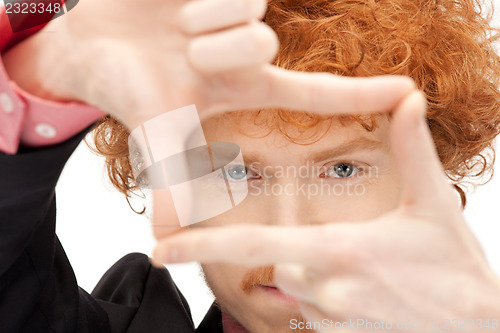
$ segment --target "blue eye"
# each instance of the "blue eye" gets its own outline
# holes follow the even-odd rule
[[[228,180],[233,181],[242,181],[247,180],[248,169],[243,165],[233,165],[226,168],[226,174],[228,178]]]
[[[227,168],[226,174],[230,180],[239,181],[246,179],[247,174],[247,170],[245,166],[241,165],[234,165],[236,166],[231,166]]]
[[[233,165],[228,167],[224,169],[226,169],[226,176],[229,181],[244,181],[252,179],[258,179],[261,177],[260,176],[257,172],[247,168],[246,166],[242,165]]]
[[[336,178],[345,178],[350,177],[358,173],[359,169],[353,165],[348,163],[339,163],[337,164],[332,166],[328,168],[326,172],[326,176]]]

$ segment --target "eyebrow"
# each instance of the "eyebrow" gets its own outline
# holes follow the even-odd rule
[[[387,145],[379,141],[367,138],[368,137],[357,137],[352,140],[342,143],[333,148],[329,148],[325,150],[311,154],[307,156],[307,160],[315,162],[320,162],[330,158],[349,154],[349,153],[361,151],[366,151],[383,150],[388,151]]]
[[[335,157],[349,154],[349,153],[361,151],[366,151],[381,150],[388,151],[387,145],[379,141],[364,137],[357,137],[353,139],[339,144],[337,146],[313,153],[307,156],[306,159],[315,163],[320,162]],[[251,164],[257,162],[261,162],[265,164],[265,162],[260,154],[251,152],[247,153],[243,153],[243,158],[246,164]]]

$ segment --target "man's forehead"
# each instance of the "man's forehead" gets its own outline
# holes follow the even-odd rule
[[[263,163],[269,165],[279,162],[284,163],[320,162],[327,159],[344,156],[356,152],[369,152],[376,151],[389,152],[389,121],[381,119],[374,131],[368,131],[355,121],[344,124],[337,122],[332,122],[330,126],[323,129],[318,138],[306,143],[299,141],[297,143],[293,142],[279,131],[275,130],[269,133],[269,130],[252,123],[244,124],[240,126],[225,126],[224,122],[204,122],[203,127],[208,142],[232,142],[241,147],[245,163],[249,164],[255,162]],[[307,133],[303,136],[307,138]]]
[[[322,145],[318,143],[313,143],[308,148],[291,143],[296,149],[285,149],[281,152],[270,149],[265,151],[258,150],[253,147],[242,147],[243,157],[246,164],[261,163],[264,165],[283,164],[291,164],[298,163],[302,164],[309,163],[320,163],[331,159],[340,158],[344,156],[348,156],[355,153],[370,153],[375,152],[388,153],[389,147],[383,142],[364,136],[359,136],[338,144]]]
[[[202,125],[205,136],[218,137],[233,137],[237,139],[245,136],[254,139],[269,137],[273,136],[268,133],[275,134],[281,134],[284,138],[290,138],[286,141],[295,141],[300,144],[312,141],[307,138],[313,138],[317,134],[318,139],[323,136],[329,136],[330,138],[361,135],[372,132],[367,130],[363,124],[369,124],[375,119],[375,124],[374,129],[388,125],[389,121],[385,114],[379,114],[371,116],[367,115],[355,120],[355,118],[341,115],[329,118],[315,119],[311,119],[305,112],[290,112],[285,118],[291,114],[298,115],[289,119],[280,119],[281,115],[271,112],[267,113],[263,112],[250,111],[247,113],[240,112],[230,113],[210,117],[202,120]],[[275,135],[271,140],[267,139],[267,142],[274,141],[278,142],[279,135]]]

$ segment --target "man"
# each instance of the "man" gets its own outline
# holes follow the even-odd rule
[[[83,89],[74,89],[83,82],[77,78],[70,82],[75,85],[70,89],[55,85],[48,91],[62,99],[76,100],[75,91],[81,92],[80,100],[96,104],[104,110],[108,109],[131,129],[160,112],[160,101],[168,102],[169,109],[184,105],[193,98],[201,113],[207,115],[230,109],[277,106],[319,112],[327,110],[339,114],[394,110],[393,123],[383,116],[374,118],[364,117],[355,119],[345,118],[340,123],[337,118],[319,121],[311,115],[294,116],[286,112],[261,112],[261,118],[251,113],[240,116],[243,130],[250,133],[242,134],[237,131],[225,131],[220,121],[229,121],[223,118],[206,119],[203,124],[208,141],[224,141],[235,142],[242,147],[244,156],[251,155],[257,156],[249,169],[251,176],[243,175],[251,183],[249,196],[245,202],[227,213],[202,223],[219,225],[230,224],[240,221],[244,217],[247,221],[256,223],[305,224],[320,224],[323,229],[272,229],[274,238],[264,231],[263,252],[257,251],[255,245],[250,242],[241,242],[240,253],[234,241],[241,240],[241,236],[235,237],[234,229],[226,228],[232,235],[220,230],[209,239],[215,240],[219,237],[227,241],[233,239],[226,243],[234,252],[224,258],[216,245],[211,242],[204,241],[190,252],[184,246],[190,243],[189,234],[180,235],[182,242],[175,238],[170,239],[158,252],[170,255],[167,261],[181,261],[199,257],[207,261],[234,261],[252,265],[265,265],[277,262],[281,262],[285,253],[293,253],[294,260],[304,266],[304,260],[314,267],[312,274],[306,274],[311,287],[321,286],[324,293],[310,293],[308,288],[298,288],[300,278],[293,279],[293,267],[288,267],[288,285],[282,273],[280,281],[287,291],[293,292],[296,298],[290,298],[276,288],[276,284],[272,280],[272,272],[268,267],[250,271],[240,266],[217,264],[204,265],[207,278],[223,311],[224,331],[228,332],[245,329],[255,332],[265,332],[286,331],[291,330],[290,323],[302,313],[308,318],[315,318],[314,306],[327,318],[340,319],[335,316],[340,313],[330,289],[324,289],[326,285],[340,285],[341,280],[331,284],[331,270],[339,263],[337,258],[342,258],[344,264],[354,263],[357,269],[359,262],[370,263],[363,257],[341,257],[330,255],[339,253],[331,250],[329,246],[311,248],[310,241],[328,246],[328,241],[339,229],[328,226],[327,222],[338,221],[360,221],[374,218],[398,206],[401,198],[406,199],[412,203],[416,197],[421,198],[429,187],[435,191],[440,208],[444,203],[447,208],[446,212],[453,211],[454,201],[449,199],[450,191],[443,180],[428,136],[423,125],[417,126],[424,110],[422,98],[416,93],[410,94],[400,106],[397,102],[412,89],[411,85],[406,85],[405,81],[385,81],[378,78],[368,81],[353,81],[345,80],[337,85],[334,76],[311,76],[282,72],[275,68],[263,66],[264,71],[259,72],[259,66],[268,60],[257,57],[234,56],[233,61],[220,62],[216,54],[221,50],[211,45],[215,53],[202,59],[200,48],[205,56],[211,48],[207,48],[208,41],[201,37],[193,38],[187,53],[190,65],[205,73],[221,73],[221,67],[226,70],[233,70],[233,75],[214,75],[212,83],[232,87],[220,90],[215,89],[211,91],[203,84],[191,84],[202,82],[197,76],[193,81],[193,74],[198,73],[185,66],[185,58],[175,56],[175,52],[168,53],[175,64],[170,63],[170,75],[177,74],[176,89],[171,88],[172,83],[164,80],[151,80],[156,77],[149,66],[161,56],[151,52],[147,62],[136,62],[142,57],[126,57],[128,70],[120,82],[115,78],[116,72],[110,76],[92,72],[98,86],[111,80],[116,80],[117,85],[112,85],[105,95],[93,85],[87,86]],[[23,304],[22,311],[16,312],[14,323],[4,327],[20,329],[24,325],[34,331],[43,327],[61,331],[72,331],[75,327],[89,329],[94,332],[106,331],[108,326],[114,331],[144,331],[167,330],[178,331],[190,329],[188,317],[182,304],[182,297],[178,296],[179,301],[173,303],[171,295],[176,295],[175,287],[168,284],[163,271],[148,268],[137,258],[127,258],[110,271],[93,293],[96,302],[83,293],[75,294],[74,281],[70,279],[68,264],[64,262],[64,255],[60,247],[56,244],[55,261],[46,259],[51,256],[43,253],[42,249],[49,244],[46,235],[52,235],[53,216],[44,209],[47,202],[53,205],[53,199],[50,194],[63,160],[71,151],[71,147],[79,138],[48,151],[44,149],[29,157],[21,154],[19,158],[5,158],[5,170],[13,175],[22,174],[21,159],[26,159],[26,166],[35,177],[27,180],[25,189],[17,176],[7,183],[9,191],[20,187],[19,195],[23,198],[21,202],[43,216],[44,223],[37,223],[33,238],[29,243],[29,248],[12,266],[5,266],[8,272],[2,276],[11,290],[3,290],[5,300],[20,294],[22,289],[27,289],[25,284],[16,281],[20,276],[25,277],[34,276],[33,272],[48,272],[49,277],[41,277],[42,287],[38,290],[35,283],[30,283],[29,295],[35,295],[35,304],[30,300]],[[343,22],[349,26],[348,14],[353,10],[350,4],[339,2],[334,4],[320,3],[297,6],[293,3],[272,3],[265,20],[270,23],[272,16],[276,15],[273,28],[277,29],[281,26],[283,33],[279,36],[283,46],[281,53],[291,55],[290,66],[297,65],[297,69],[307,69],[308,47],[323,39],[313,37],[308,43],[301,39],[285,39],[302,31],[304,37],[313,32],[321,32],[329,36],[332,30],[319,28],[321,22]],[[443,247],[443,253],[455,254],[461,250],[464,255],[463,265],[452,266],[450,270],[466,267],[476,269],[470,274],[456,274],[471,283],[466,285],[479,295],[496,293],[495,280],[488,270],[472,237],[464,231],[465,245],[451,237],[450,242]],[[221,12],[221,8],[230,8],[230,3],[200,2],[184,7],[182,13],[185,22],[200,22],[200,26],[185,24],[181,27],[185,33],[197,36],[204,33],[212,38],[211,43],[217,42],[224,52],[223,46],[229,35],[210,35],[210,32],[229,26],[237,25],[237,22],[201,20],[201,17],[211,17],[204,6],[211,6],[214,13]],[[344,178],[351,179],[367,191],[353,196],[340,195],[336,192],[314,194],[309,201],[299,191],[299,195],[273,195],[265,197],[261,191],[258,195],[252,195],[252,190],[265,189],[266,184],[273,182],[284,187],[292,183],[292,194],[294,186],[299,186],[304,182],[311,184],[319,184],[328,183],[324,190],[332,189]],[[495,101],[498,92],[494,86],[487,85],[485,77],[478,74],[475,78],[484,84],[480,89],[474,90],[459,89],[462,93],[473,94],[483,93],[482,109],[489,105],[489,118],[494,118],[482,131],[490,140],[484,140],[481,147],[475,147],[481,151],[490,144],[491,140],[498,132],[498,106]],[[345,69],[345,74],[373,74],[373,64],[361,62],[363,53],[359,41],[353,42],[349,37],[327,49],[319,42],[317,51],[324,50],[323,56],[331,56],[333,50],[344,44],[351,46],[345,52],[357,51],[358,61],[352,63],[347,58]],[[131,45],[138,46],[133,36],[134,30],[119,29],[117,39],[126,35],[125,42],[120,43],[110,38],[105,44],[90,38],[90,50],[80,49],[87,56],[102,47],[104,55],[119,51],[138,52]],[[111,129],[107,136],[100,137],[110,139],[101,143],[101,147],[115,153],[110,159],[110,163],[128,163],[126,153],[117,161],[116,146],[125,144],[128,132],[111,119],[105,121],[100,130]],[[35,36],[31,41],[12,50],[6,57],[11,75],[26,78],[22,74],[23,68],[16,67],[15,55],[24,50],[40,46],[40,37]],[[279,176],[275,171],[281,167],[290,166],[297,168],[304,165],[308,161],[314,161],[317,173],[308,173],[308,177],[300,177],[295,184],[296,177],[283,173]],[[33,230],[32,222],[37,219],[31,216],[19,218],[19,210],[23,208],[11,204],[6,200],[2,200],[6,208],[3,215],[24,222],[19,224],[29,230]],[[418,186],[421,181],[412,180],[408,175],[420,170],[421,164],[411,164],[421,160],[429,167],[430,181],[435,187]],[[356,98],[345,95],[341,102],[327,98],[328,86],[349,93],[356,91],[348,86],[353,82],[361,85],[356,87],[361,94]],[[359,244],[361,238],[344,224],[340,224],[345,228],[345,238],[337,238],[335,244]],[[113,175],[119,175],[117,184],[127,191],[131,188],[127,180],[127,169],[111,169]],[[318,237],[306,237],[303,242],[312,251],[305,251],[296,244],[297,232],[306,232],[308,236],[321,235],[318,231],[323,233],[322,241],[318,242]],[[248,83],[272,82],[277,86],[267,85],[263,87],[273,87],[277,97],[270,98],[257,86]],[[393,312],[398,318],[414,314],[404,301],[405,307],[399,308],[399,304],[391,302],[391,308],[402,310]],[[266,123],[273,129],[277,128],[286,133],[285,139],[280,134],[272,133],[261,139],[251,139],[252,135],[261,136],[266,129]],[[32,165],[38,159],[55,169],[46,177],[42,177],[39,168],[44,164]],[[446,128],[442,124],[456,123],[458,117],[444,116],[436,121],[438,129]],[[36,177],[47,178],[50,186],[43,185],[42,204],[38,203],[40,196]],[[91,8],[90,0],[87,7],[78,12],[77,8],[72,12],[64,22],[77,31],[71,24],[70,16],[73,12],[75,18]],[[310,146],[301,146],[289,142],[286,138],[296,140],[311,139],[316,142]],[[335,66],[334,62],[318,62],[320,52],[314,53],[318,58],[310,63],[333,67],[318,70],[331,71]],[[408,143],[414,143],[417,150],[407,156],[407,163],[402,164],[401,156],[408,151]],[[96,63],[110,65],[105,67],[91,66],[92,70],[100,69],[109,72],[115,64],[98,59]],[[369,7],[359,5],[360,15],[353,15],[352,19],[366,20],[368,16],[364,14]],[[280,245],[288,246],[274,248],[274,258],[266,240],[275,239]],[[473,302],[476,308],[469,312],[454,312],[460,314],[475,315],[480,304],[485,309],[492,310],[487,305]],[[133,4],[125,3],[117,17],[136,9]],[[399,11],[399,15],[385,17],[400,22],[401,18],[409,16],[407,11]],[[363,236],[372,235],[376,224],[370,224],[371,228],[360,223],[364,228]],[[449,161],[448,171],[454,176],[459,173],[460,168]],[[280,20],[280,15],[296,16],[295,23],[283,24],[287,20]],[[146,53],[162,45],[149,45],[147,40],[141,43]],[[437,131],[442,139],[457,133],[453,130],[442,132]],[[216,319],[202,323],[202,329],[207,329],[207,325],[218,325]],[[485,71],[495,68],[489,60],[482,63]],[[184,47],[182,40],[173,38],[170,42],[164,44],[170,47],[178,42]],[[67,304],[66,314],[59,305],[54,309],[50,309],[50,304]],[[287,245],[281,231],[294,236]],[[349,315],[342,313],[340,317],[345,318],[354,315],[355,307],[350,306]],[[309,24],[310,29],[296,29],[301,21]],[[166,98],[157,94],[162,88],[171,93]],[[399,286],[391,284],[388,290],[397,292],[402,290]],[[450,305],[450,300],[443,296],[438,304]],[[312,87],[316,95],[303,92],[304,87]],[[377,319],[386,315],[387,307],[377,315],[372,315]],[[313,16],[306,22],[301,16],[311,12]],[[37,269],[38,261],[49,267],[41,270]],[[352,36],[352,33],[341,30],[338,35]],[[491,44],[485,43],[483,52],[487,54]],[[271,167],[270,174],[263,174],[264,167]],[[434,276],[442,277],[450,271],[445,270]],[[130,90],[130,78],[138,91]],[[127,265],[135,262],[133,271],[127,270]],[[389,29],[385,21],[380,23],[383,30]],[[292,127],[285,130],[280,124],[280,119],[285,119],[284,127]],[[323,128],[323,135],[310,134]],[[470,99],[459,101],[457,106],[468,103]],[[474,150],[461,149],[466,154],[473,154]],[[59,165],[55,167],[49,163],[54,158]],[[394,65],[393,70],[401,68],[403,62]],[[344,4],[344,17],[335,17],[341,12]],[[399,145],[394,143],[394,138],[403,139]],[[373,8],[375,14],[386,6]],[[251,10],[250,14],[258,16],[259,10]],[[367,208],[361,212],[357,207],[361,204]],[[400,229],[403,234],[416,229]],[[221,316],[215,309],[211,314],[216,317]],[[365,57],[371,56],[367,49],[365,44]],[[40,259],[36,260],[36,250],[40,251]],[[429,87],[433,87],[434,81],[429,78]],[[341,297],[344,301],[349,299],[354,300],[359,298]],[[18,250],[20,242],[15,242],[16,246],[11,248]],[[411,196],[408,188],[415,192],[415,197]],[[61,276],[60,271],[69,276],[67,279]],[[62,44],[68,43],[70,39],[62,39]],[[395,47],[391,52],[396,53],[401,50]],[[194,87],[200,87],[199,91],[190,91]],[[35,268],[28,269],[30,263],[34,263]],[[75,306],[75,299],[80,301],[80,306]],[[176,246],[179,252],[172,251],[172,246]],[[295,124],[302,124],[298,129],[291,125]],[[255,63],[241,62],[242,58]],[[245,69],[234,73],[234,68]],[[239,92],[238,99],[231,95]],[[444,15],[440,23],[448,20]],[[255,49],[251,50],[247,53],[254,55]],[[269,147],[273,148],[273,154],[269,154]],[[317,298],[320,294],[325,294],[325,298]],[[417,19],[414,25],[422,26]],[[480,120],[475,120],[476,125],[482,124]],[[137,112],[136,107],[147,113]],[[435,60],[442,56],[437,52]],[[446,217],[458,217],[449,213]],[[157,222],[163,218],[157,214]],[[477,285],[486,286],[483,291]],[[385,253],[383,258],[392,259]],[[247,71],[250,64],[254,70]],[[444,75],[453,76],[454,71]],[[172,10],[173,5],[164,5]],[[227,58],[231,59],[232,54],[226,54]],[[175,70],[187,74],[179,75]],[[205,258],[201,255],[200,250],[204,251]],[[318,257],[319,252],[327,256]],[[399,265],[392,268],[395,273]],[[387,227],[393,227],[386,220]],[[249,88],[248,93],[241,88]],[[346,188],[346,184],[341,184],[341,188]],[[298,253],[292,249],[302,249]],[[295,280],[295,288],[290,287]],[[64,281],[70,285],[63,287]],[[462,40],[457,36],[456,43]],[[132,94],[119,94],[132,91]],[[414,249],[406,244],[405,248]],[[232,18],[238,15],[226,15]],[[237,32],[237,28],[228,31]],[[295,59],[293,55],[302,55]],[[176,96],[173,92],[182,92]],[[146,281],[142,290],[142,281]],[[491,316],[490,312],[481,312]],[[322,38],[329,44],[329,39]],[[398,61],[391,56],[391,61]],[[270,81],[263,81],[263,76]],[[225,105],[218,104],[225,100]],[[471,117],[477,112],[470,112]],[[391,30],[392,39],[395,32]],[[354,289],[343,288],[342,291]],[[233,181],[241,180],[240,176]],[[15,304],[7,301],[4,304]],[[300,253],[308,254],[300,257]],[[203,16],[195,15],[202,12]],[[326,18],[322,21],[321,14]],[[326,233],[329,229],[333,234]],[[99,18],[93,17],[99,23]],[[471,56],[471,50],[466,55]],[[229,122],[235,119],[231,116]],[[447,225],[443,230],[449,230]],[[390,228],[380,230],[395,230]],[[323,266],[325,270],[317,269]],[[359,68],[361,73],[355,72]],[[222,329],[212,327],[208,329]],[[299,40],[303,43],[294,43]],[[227,94],[222,96],[221,91]],[[416,134],[414,129],[419,129]],[[380,95],[385,91],[386,95]],[[281,150],[279,155],[277,148]],[[317,261],[311,261],[316,257]]]
[[[297,114],[278,109],[230,114],[206,120],[202,127],[208,142],[233,142],[241,146],[246,166],[233,166],[233,172],[247,172],[238,179],[248,181],[249,194],[243,203],[231,210],[197,225],[223,225],[227,227],[165,240],[157,253],[164,262],[202,261],[207,283],[213,290],[227,329],[246,329],[252,332],[270,332],[289,331],[291,321],[300,322],[299,309],[317,322],[332,317],[340,323],[365,318],[393,324],[389,329],[402,329],[397,324],[415,323],[414,330],[425,331],[428,323],[440,319],[440,329],[446,329],[443,318],[495,318],[490,290],[497,296],[497,279],[484,264],[480,250],[456,207],[458,202],[442,178],[442,167],[457,186],[479,154],[498,132],[498,91],[482,73],[498,70],[498,58],[490,59],[472,51],[487,47],[484,40],[473,38],[475,28],[463,35],[456,23],[466,21],[478,28],[485,22],[465,6],[440,8],[424,2],[405,3],[396,9],[386,4],[339,2],[270,2],[265,20],[277,33],[282,46],[275,62],[285,68],[310,71],[329,71],[346,75],[367,75],[404,72],[414,78],[426,93],[430,106],[427,116],[441,162],[437,161],[423,123],[417,119],[426,110],[417,96],[397,109],[391,123],[383,116],[372,118],[323,118],[310,114]],[[108,142],[104,134],[117,138],[125,136],[126,131],[115,127],[111,118],[98,125],[96,137],[101,154],[107,156],[111,179],[121,191],[128,194],[135,184],[129,170],[126,152],[118,155],[120,140]],[[168,191],[155,192],[155,231],[158,238],[167,236],[176,211]],[[227,228],[242,223],[289,226],[316,225],[310,228]],[[281,273],[274,282],[272,268],[266,266],[252,270],[242,264],[253,266],[275,264]],[[470,86],[471,79],[493,89],[488,98],[482,88]],[[485,108],[491,112],[490,125],[480,124]],[[304,269],[321,277],[315,280],[304,278]],[[459,226],[456,232],[463,240],[449,236],[452,226]],[[488,172],[486,164],[477,164],[477,174]],[[346,222],[373,220],[378,223],[358,223],[347,226]],[[467,302],[451,304],[455,298],[468,298]],[[478,331],[485,328],[475,323],[469,330]],[[297,175],[300,168],[308,168],[306,176]],[[476,110],[474,101],[489,104]],[[298,266],[284,267],[283,262],[295,262]],[[461,200],[465,204],[465,194],[457,187]],[[422,254],[422,246],[435,250]],[[478,65],[469,68],[459,67],[466,63]],[[437,253],[441,253],[443,262],[436,262]],[[478,94],[469,100],[459,97]],[[297,298],[285,297],[284,290]],[[474,297],[462,294],[467,289]],[[476,129],[467,134],[463,128]],[[403,254],[394,259],[394,251]],[[282,291],[273,290],[277,283]],[[418,265],[415,258],[427,264]],[[398,295],[405,289],[405,298]],[[361,325],[357,329],[371,330]],[[412,283],[417,276],[421,281]]]
[[[276,50],[276,37],[268,27],[254,21],[264,13],[265,2],[250,2],[234,7],[234,1],[216,5],[211,14],[224,13],[221,17],[200,27],[190,27],[189,23],[205,22],[198,19],[177,20],[190,12],[181,2],[153,1],[139,5],[136,1],[105,2],[89,0],[81,2],[69,13],[52,21],[37,34],[11,34],[7,20],[3,20],[3,59],[7,73],[2,71],[1,149],[14,156],[1,155],[1,239],[0,327],[7,332],[85,331],[92,332],[148,332],[161,331],[192,332],[194,328],[187,305],[165,270],[153,268],[145,256],[131,254],[116,264],[90,295],[77,287],[75,276],[54,233],[55,217],[54,188],[64,163],[85,132],[85,128],[100,117],[104,112],[73,101],[82,101],[111,113],[132,129],[142,122],[177,106],[196,103],[199,110],[207,114],[233,109],[270,106],[294,106],[322,113],[337,106],[347,110],[374,111],[394,108],[402,98],[415,87],[410,79],[399,77],[357,79],[289,72],[267,64]],[[220,330],[220,311],[210,315],[199,331]],[[243,39],[251,49],[230,44]],[[358,103],[355,94],[363,94],[364,102]],[[210,33],[200,34],[199,28],[210,29]],[[177,25],[185,22],[184,32]],[[332,88],[338,97],[331,96]],[[121,142],[127,146],[127,137]]]

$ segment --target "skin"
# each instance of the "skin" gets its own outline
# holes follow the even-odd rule
[[[274,32],[260,20],[267,4],[266,0],[221,0],[208,3],[176,0],[110,1],[84,0],[68,13],[50,22],[43,30],[12,48],[3,57],[5,67],[11,79],[28,92],[41,97],[61,101],[82,101],[111,114],[132,130],[146,121],[167,111],[194,104],[202,118],[226,111],[278,107],[321,113],[340,112],[365,113],[394,108],[415,86],[411,79],[405,77],[389,76],[369,78],[347,78],[325,73],[305,73],[289,71],[270,65],[278,49],[278,41]],[[181,138],[184,133],[170,133]]]
[[[477,323],[476,319],[498,324],[500,297],[500,280],[489,267],[481,248],[463,218],[456,194],[447,181],[436,153],[428,127],[424,121],[425,101],[420,93],[411,94],[394,112],[389,130],[379,132],[385,143],[389,140],[393,159],[389,157],[377,180],[366,187],[370,189],[363,198],[328,198],[324,207],[298,198],[278,198],[274,207],[261,201],[244,215],[236,215],[237,208],[227,213],[233,217],[224,227],[194,228],[165,237],[155,251],[155,258],[162,263],[201,261],[206,269],[208,282],[215,286],[214,291],[222,295],[221,300],[237,320],[252,332],[273,331],[278,322],[284,323],[283,317],[265,317],[271,303],[263,295],[258,302],[258,295],[244,299],[236,290],[236,282],[227,276],[231,271],[236,281],[242,274],[241,264],[248,267],[275,265],[274,283],[283,292],[297,298],[299,311],[306,320],[319,322],[326,318],[341,323],[363,318],[368,320],[393,324],[392,331],[398,331],[397,323],[419,322],[418,332],[447,332],[451,326],[446,326],[446,321],[456,318],[463,319],[468,323],[461,330],[468,332],[489,332],[492,328]],[[295,156],[287,145],[282,155],[279,148],[271,150],[271,160],[300,164],[305,148],[294,148]],[[376,332],[370,326],[352,327],[347,326],[335,332]],[[327,143],[332,145],[353,134],[344,135],[334,132]],[[242,303],[255,310],[251,312],[240,307]],[[324,333],[334,327],[328,326],[317,330]],[[257,318],[260,307],[264,308],[263,317]],[[437,320],[439,324],[438,328],[427,326]],[[249,149],[254,149],[260,145],[256,142],[251,144]],[[362,153],[360,159],[371,155]],[[333,209],[322,215],[331,205]]]
[[[209,142],[233,142],[239,144],[244,156],[259,156],[254,160],[247,160],[247,164],[255,166],[248,177],[249,195],[240,205],[229,211],[192,227],[197,228],[211,226],[225,226],[239,224],[285,226],[306,226],[345,221],[353,222],[377,217],[397,206],[399,194],[399,187],[397,167],[390,151],[388,120],[380,118],[379,128],[373,132],[368,132],[356,123],[346,126],[335,123],[319,141],[311,145],[299,145],[289,142],[280,134],[275,132],[263,138],[255,139],[240,133],[236,129],[228,130],[228,126],[215,120],[206,122],[203,127]],[[202,265],[208,285],[211,287],[220,307],[250,332],[290,332],[290,319],[300,316],[298,304],[284,301],[272,293],[256,288],[246,295],[242,290],[241,283],[249,268],[244,266],[225,263],[207,263]],[[353,165],[360,171],[342,179],[338,174],[324,177],[328,171],[332,172],[335,165],[345,161]],[[310,198],[296,191],[301,184],[322,184],[336,190],[336,194],[328,194],[327,189],[318,195],[311,189]],[[292,171],[280,174],[278,170],[293,170],[286,167],[298,170],[309,166],[310,176],[295,177]],[[354,144],[347,152],[328,154],[319,159],[312,159],[310,156],[348,146]],[[291,195],[282,194],[274,195],[270,192],[266,195],[264,191],[269,187],[286,189]],[[262,128],[250,125],[245,125],[245,130],[258,134],[263,134]],[[365,146],[360,142],[364,139],[377,141],[377,148]],[[241,119],[244,124],[248,124],[247,119]],[[358,189],[359,194],[354,194],[354,188]],[[347,193],[350,186],[353,193]]]
[[[328,224],[323,216],[315,216],[321,224],[296,226],[305,217],[298,213],[276,217],[290,226],[237,225],[178,233],[160,242],[155,257],[163,262],[201,261],[207,263],[237,264],[252,267],[275,265],[275,283],[282,290],[298,299],[300,312],[309,320],[321,318],[349,319],[362,316],[380,320],[422,320],[450,318],[498,318],[499,280],[490,270],[480,248],[464,222],[454,192],[447,183],[424,121],[425,101],[410,79],[399,77],[346,78],[324,73],[299,73],[286,71],[270,65],[278,46],[275,34],[258,20],[263,12],[265,0],[238,1],[242,7],[234,6],[233,0],[198,2],[152,0],[136,1],[113,1],[83,0],[69,13],[51,22],[39,33],[10,49],[3,57],[7,73],[20,87],[40,97],[62,101],[79,101],[96,106],[114,116],[131,130],[161,113],[195,103],[202,119],[227,111],[271,107],[280,107],[323,114],[366,114],[372,112],[395,112],[390,131],[391,148],[400,169],[400,199],[395,209],[381,216],[362,216],[366,221],[356,223],[340,221],[332,215]]]

